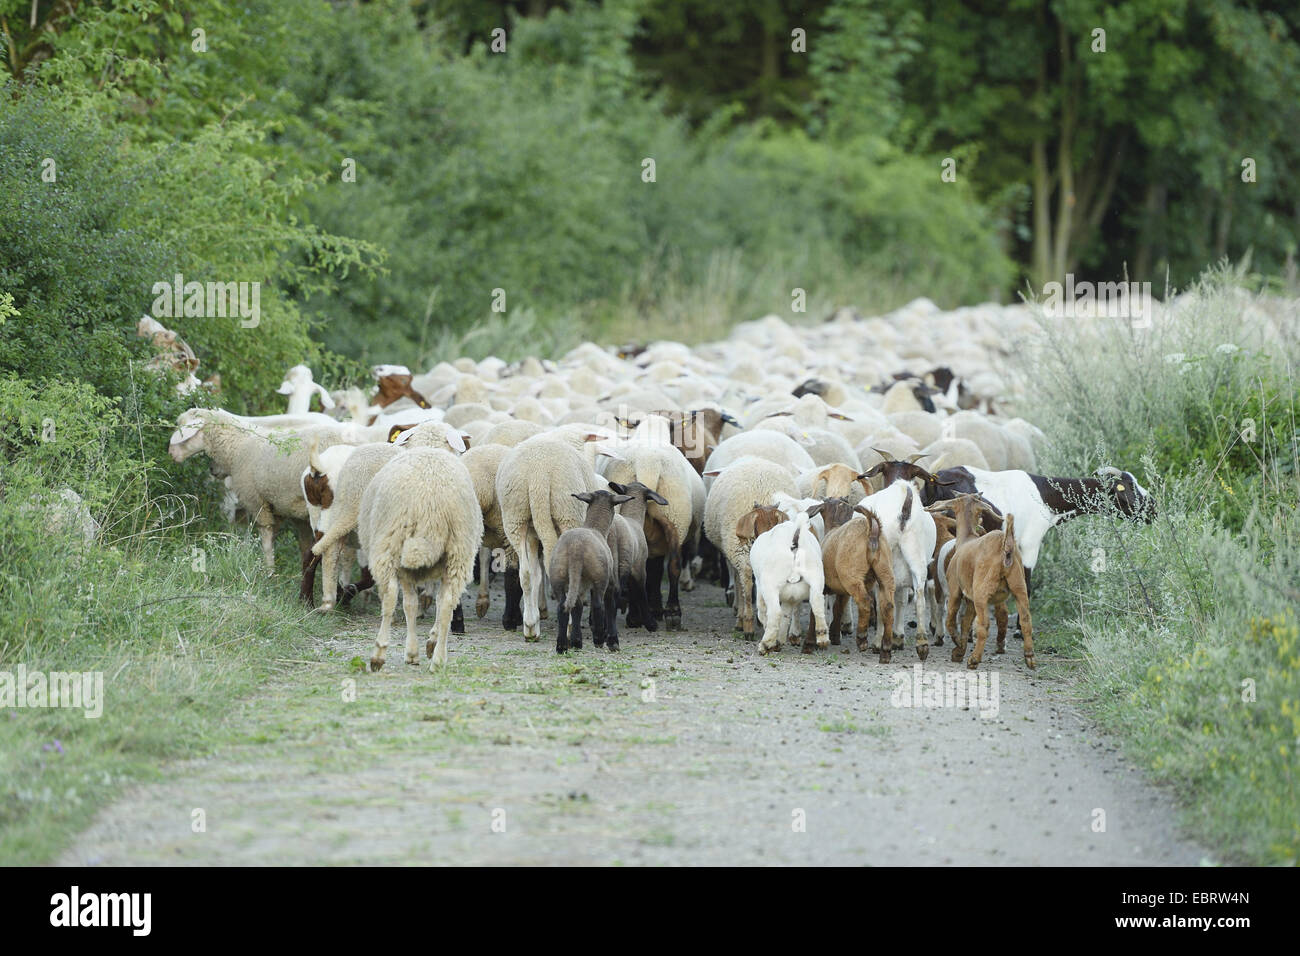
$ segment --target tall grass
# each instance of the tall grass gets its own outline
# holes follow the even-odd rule
[[[1207,273],[1165,318],[1142,330],[1121,319],[1071,323],[1042,319],[1042,339],[1022,351],[1019,370],[1035,400],[1036,421],[1050,437],[1043,470],[1074,475],[1106,463],[1132,470],[1159,500],[1159,516],[1149,527],[1102,519],[1071,522],[1050,536],[1034,598],[1048,616],[1065,622],[1087,663],[1086,680],[1099,718],[1118,733],[1155,778],[1178,788],[1194,832],[1216,846],[1223,859],[1256,863],[1294,863],[1300,850],[1300,552],[1297,344],[1300,339],[1300,306],[1296,301],[1255,295],[1244,272],[1222,266]]]

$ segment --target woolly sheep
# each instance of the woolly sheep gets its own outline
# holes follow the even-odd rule
[[[482,540],[483,524],[472,480],[464,466],[452,453],[436,448],[416,448],[402,453],[378,470],[362,497],[358,525],[358,536],[381,599],[381,623],[370,665],[372,671],[382,668],[400,584],[407,627],[406,663],[418,664],[415,622],[419,607],[416,586],[438,583],[436,620],[425,649],[432,667],[446,662],[450,618],[473,574],[474,560]]]
[[[737,534],[737,524],[741,516],[751,510],[755,502],[771,502],[774,492],[783,492],[792,496],[798,494],[792,472],[781,465],[763,458],[747,456],[731,462],[715,479],[706,499],[704,533],[723,554],[733,570],[736,589],[736,626],[748,639],[754,635],[751,571],[747,544],[742,544]]]

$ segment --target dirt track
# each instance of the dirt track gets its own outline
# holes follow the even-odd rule
[[[400,611],[386,670],[374,675],[350,670],[351,658],[369,659],[375,612],[341,616],[339,638],[280,665],[278,676],[232,718],[228,744],[206,759],[170,765],[163,782],[138,788],[104,812],[58,861],[69,864],[783,864],[1195,864],[1208,854],[1178,834],[1170,795],[1153,789],[1081,715],[1071,696],[1070,664],[1053,655],[1050,627],[1039,631],[1037,672],[1028,672],[1013,638],[1004,657],[988,653],[980,671],[998,675],[998,713],[981,718],[978,708],[894,706],[895,676],[917,664],[912,642],[887,666],[847,644],[808,656],[789,648],[766,659],[729,631],[732,617],[715,586],[683,594],[685,632],[623,631],[623,650],[615,656],[591,646],[562,658],[553,653],[554,617],[543,623],[548,644],[528,644],[499,628],[501,591],[483,622],[468,614],[469,635],[453,638],[446,674],[403,665]],[[924,673],[966,674],[944,647],[932,652]],[[191,829],[196,807],[205,812],[205,831]],[[1094,831],[1097,810],[1105,812],[1105,832]],[[353,680],[356,700],[343,700]]]

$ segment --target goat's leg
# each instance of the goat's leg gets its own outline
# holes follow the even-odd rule
[[[1028,591],[1027,584],[1022,590],[1016,581],[1011,586],[1013,595],[1017,602],[1023,631],[1024,653],[1026,666],[1035,670],[1035,664],[1033,644],[1033,630]],[[1029,572],[1026,570],[1026,579]]]
[[[313,534],[307,527],[298,526],[298,535],[300,547],[301,569],[301,575],[299,599],[309,607],[314,606],[314,596],[316,571],[321,559],[312,552],[312,544],[322,536],[318,533]]]
[[[829,629],[829,640],[832,645],[837,645],[841,643],[840,633],[845,624],[844,614],[848,599],[846,594],[835,593],[832,606],[832,617]]]
[[[973,601],[975,612],[975,645],[967,665],[968,669],[976,669],[981,661],[989,629],[988,600],[986,596],[977,593]]]
[[[737,589],[737,599],[736,603],[741,633],[746,640],[753,640],[755,635],[754,584],[752,574],[747,563],[743,568],[739,567],[735,568],[735,577]]]
[[[257,514],[256,520],[258,525],[260,541],[264,560],[268,574],[273,574],[275,569],[274,554],[274,538],[277,527],[277,523],[269,508],[263,507]]]
[[[361,576],[355,584],[349,584],[344,588],[339,601],[339,607],[347,607],[356,595],[375,586],[375,581],[368,566],[362,566],[360,570]]]
[[[994,606],[994,614],[997,625],[997,640],[995,653],[1000,654],[1005,654],[1005,641],[1007,633],[1008,617],[1008,613],[1006,603],[1002,602]]]
[[[453,605],[452,604],[450,623],[450,632],[456,634],[461,635],[465,634],[465,627],[463,609],[458,596]],[[439,610],[441,610],[441,600],[440,598]]]
[[[930,595],[927,590],[928,585],[923,567],[918,575],[914,569],[913,578],[913,591],[918,619],[916,635],[916,648],[918,659],[923,662],[927,659],[929,650],[929,632],[930,626],[929,603]]]
[[[401,583],[402,601],[407,633],[405,650],[406,654],[406,663],[412,665],[418,665],[420,661],[418,651],[417,617],[419,616],[419,597],[415,583],[404,579]]]
[[[961,592],[950,579],[950,586],[945,627],[947,632],[954,639],[954,646],[951,656],[952,662],[959,662],[964,658],[966,639],[966,631],[958,629],[957,618],[961,602]]]
[[[753,599],[756,617],[764,625],[764,633],[758,649],[761,655],[780,649],[782,641],[788,627],[788,621],[780,601],[779,587],[769,587],[761,591],[755,589]]]
[[[329,545],[321,557],[322,581],[322,600],[319,606],[322,611],[330,610],[336,605],[338,582],[338,557],[341,549],[336,545]]]
[[[904,636],[906,632],[905,623],[903,619],[907,604],[908,583],[896,586],[893,597],[894,603],[894,634],[892,640],[892,649],[902,649],[904,645]]]
[[[381,613],[380,626],[370,664],[371,671],[379,671],[384,665],[392,618],[395,611],[398,593],[398,582],[395,575],[382,582],[381,591]]]
[[[889,663],[891,659],[891,650],[902,646],[901,637],[894,634],[892,626],[895,617],[893,603],[896,593],[884,587],[878,587],[877,591],[879,607],[879,616],[881,632],[879,636],[880,663]]]
[[[816,644],[819,649],[824,649],[830,646],[830,642],[826,618],[825,601],[824,594],[818,592],[810,593],[809,603],[810,607],[810,614],[809,631],[813,633]]]

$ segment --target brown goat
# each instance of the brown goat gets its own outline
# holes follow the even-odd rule
[[[779,524],[787,520],[787,516],[775,505],[765,506],[755,501],[753,509],[742,516],[738,521],[736,527],[736,536],[747,545],[751,545],[758,536]]]
[[[975,645],[967,666],[974,670],[981,661],[989,627],[988,610],[990,604],[994,605],[999,627],[997,653],[1005,653],[1006,603],[1011,596],[1015,598],[1020,615],[1026,665],[1033,670],[1035,666],[1032,637],[1032,625],[1024,569],[1014,535],[1014,514],[1005,515],[1004,529],[978,536],[975,530],[976,514],[991,509],[976,495],[963,495],[947,503],[956,513],[957,543],[948,566],[948,596],[946,628],[954,637],[953,662],[960,662],[964,656],[971,622],[975,623]],[[966,602],[960,629],[956,629],[958,610]]]
[[[829,632],[832,644],[838,644],[848,597],[854,598],[858,613],[856,641],[860,653],[869,647],[869,625],[872,603],[871,589],[874,584],[880,599],[879,618],[882,631],[879,650],[881,663],[889,663],[893,642],[893,628],[895,584],[892,563],[892,549],[882,538],[882,526],[877,516],[865,506],[857,505],[851,519],[826,535],[822,548],[825,588],[835,595]]]

